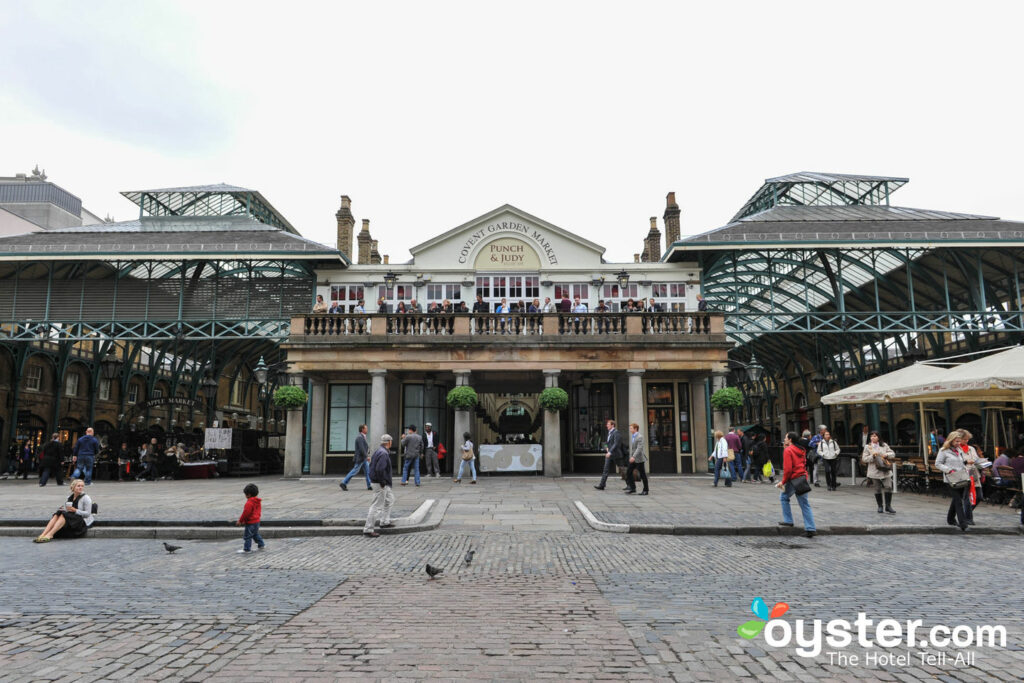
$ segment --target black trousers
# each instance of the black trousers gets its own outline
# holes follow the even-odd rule
[[[626,484],[631,490],[635,491],[636,487],[633,474],[634,471],[638,471],[643,485],[643,491],[645,492],[649,491],[649,484],[645,469],[645,463],[630,462],[627,468],[626,475]]]
[[[823,463],[825,470],[827,485],[830,488],[835,488],[837,481],[838,464],[839,464],[838,458],[832,459],[823,459]]]
[[[947,512],[947,523],[961,526],[965,525],[968,518],[965,511],[965,496],[970,496],[967,488],[958,489],[954,488],[951,492],[951,500],[949,508]]]
[[[599,486],[603,488],[605,487],[607,478],[608,478],[610,472],[614,471],[614,458],[610,457],[606,457],[603,467],[602,476]]]

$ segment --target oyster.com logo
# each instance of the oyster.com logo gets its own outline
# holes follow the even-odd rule
[[[789,604],[782,602],[777,602],[770,610],[763,598],[757,597],[752,601],[751,608],[752,613],[759,619],[750,620],[737,627],[737,633],[744,639],[751,640],[761,633],[769,620],[778,618],[784,615],[789,609]]]

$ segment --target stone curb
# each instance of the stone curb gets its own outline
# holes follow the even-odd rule
[[[610,523],[599,520],[580,500],[574,502],[591,527],[598,531],[620,533],[699,536],[736,536],[803,537],[803,529],[775,526],[704,526],[653,524],[632,524]],[[965,534],[957,528],[946,525],[940,526],[922,525],[918,526],[904,525],[865,525],[861,526],[840,526],[820,527],[816,530],[817,535],[891,535],[912,534],[982,535],[1024,535],[1024,527],[973,527]]]
[[[87,538],[155,539],[170,540],[212,540],[237,539],[242,531],[239,527],[166,526],[151,527],[109,525],[90,529]],[[433,530],[439,526],[451,500],[442,499],[435,505],[433,500],[426,501],[409,517],[395,519],[395,528],[378,530],[381,535],[405,534]],[[355,520],[356,524],[349,526],[281,526],[261,527],[261,535],[266,538],[351,536],[362,534],[364,520]],[[0,536],[13,537],[34,537],[43,525],[37,521],[35,527],[0,527]],[[433,509],[428,519],[423,520],[432,505]]]
[[[417,525],[421,523],[436,501],[436,499],[427,499],[410,515],[405,518],[396,518],[394,521],[396,527],[403,527]],[[362,525],[366,519],[323,519],[323,525],[332,527],[341,526],[349,526]]]

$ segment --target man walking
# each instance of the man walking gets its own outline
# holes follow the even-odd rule
[[[644,438],[639,431],[639,425],[632,422],[629,426],[630,433],[629,462],[626,473],[626,494],[636,494],[636,487],[633,474],[637,470],[643,485],[643,489],[640,495],[649,495],[649,485],[645,467],[647,459],[644,446]]]
[[[613,466],[613,462],[622,459],[622,455],[624,448],[622,441],[614,420],[610,419],[606,421],[606,427],[608,431],[606,439],[606,453],[602,475],[599,485],[594,485],[597,490],[604,490],[606,485],[606,481]]]
[[[819,476],[820,463],[821,459],[817,452],[818,446],[822,441],[824,434],[827,429],[826,425],[818,425],[817,432],[809,441],[807,454],[808,462],[813,474],[812,479],[814,487],[820,487]]]
[[[751,436],[746,434],[743,429],[739,429],[738,433],[740,437],[742,452],[743,452],[744,466],[741,472],[741,481],[749,481],[753,482],[753,440]]]
[[[94,431],[92,427],[86,428],[86,434],[78,439],[73,451],[74,460],[76,464],[72,478],[77,480],[81,475],[84,480],[85,485],[91,485],[95,456],[99,453],[100,445],[98,441],[94,436]]]
[[[40,475],[39,486],[45,486],[51,474],[55,477],[58,485],[62,486],[64,482],[61,470],[62,458],[62,452],[59,433],[53,433],[50,441],[43,447],[40,469]]]
[[[420,486],[420,458],[422,457],[423,440],[421,436],[417,434],[415,425],[409,425],[407,432],[400,444],[404,457],[403,472],[401,484],[403,486],[407,485],[410,467],[413,466],[414,480],[416,487]]]
[[[439,461],[437,455],[437,449],[439,438],[437,434],[432,428],[432,423],[427,422],[424,426],[425,431],[422,436],[426,462],[427,476],[439,477],[440,473]]]
[[[368,461],[368,442],[366,437],[367,429],[367,424],[360,424],[358,428],[358,433],[355,441],[353,462],[353,466],[351,470],[339,485],[341,489],[347,491],[347,485],[356,474],[363,470],[365,474],[366,485],[368,490],[372,490],[370,474],[370,464]]]
[[[375,524],[379,522],[381,528],[389,528],[395,526],[391,521],[391,510],[395,499],[392,490],[392,474],[390,452],[392,437],[388,434],[383,434],[380,440],[380,445],[373,454],[369,466],[369,475],[373,485],[374,495],[367,516],[363,531],[364,536],[376,537],[380,535],[375,529]]]
[[[736,427],[730,427],[725,437],[727,448],[733,452],[734,459],[728,463],[733,477],[737,482],[741,481],[743,470],[743,446],[741,438],[736,432]]]

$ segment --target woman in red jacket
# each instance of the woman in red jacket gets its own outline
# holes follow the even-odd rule
[[[783,521],[778,523],[782,526],[793,527],[794,523],[790,505],[790,498],[796,493],[801,512],[805,531],[804,535],[809,538],[815,536],[816,529],[811,508],[808,500],[809,490],[807,486],[806,455],[805,451],[796,444],[798,438],[795,432],[788,432],[784,440],[783,467],[783,475],[781,480],[776,486],[782,490],[780,497],[783,516]],[[803,477],[803,485],[808,489],[804,492],[797,495],[793,481]]]

